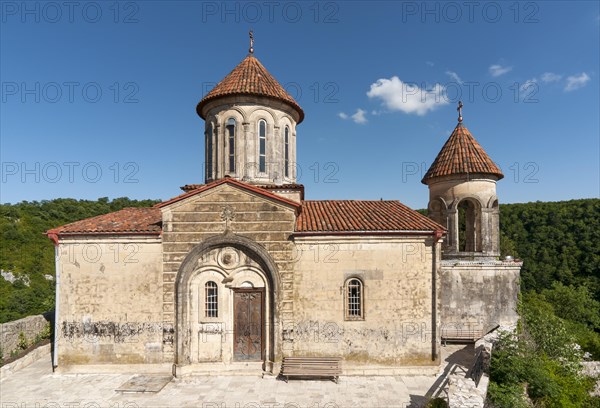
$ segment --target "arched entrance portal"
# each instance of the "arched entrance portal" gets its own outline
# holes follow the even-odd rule
[[[229,232],[210,238],[192,249],[181,264],[176,281],[176,366],[181,367],[214,363],[234,365],[240,362],[254,362],[264,370],[271,372],[276,348],[274,331],[277,326],[275,308],[278,291],[278,274],[275,263],[264,248],[252,240]]]

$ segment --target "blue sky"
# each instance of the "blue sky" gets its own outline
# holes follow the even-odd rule
[[[94,200],[100,196],[167,199],[180,193],[179,185],[203,182],[203,121],[194,113],[197,102],[248,54],[248,29],[254,29],[255,55],[306,111],[305,121],[297,127],[299,181],[306,186],[306,199],[397,199],[415,208],[425,208],[429,191],[419,181],[457,123],[457,100],[463,99],[465,125],[504,172],[505,178],[497,184],[501,202],[551,201],[600,196],[600,108],[600,15],[598,2],[358,2],[191,2],[132,1],[118,2],[0,2],[1,148],[1,203],[69,197]]]

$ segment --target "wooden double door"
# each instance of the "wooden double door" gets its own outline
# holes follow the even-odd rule
[[[259,361],[263,360],[264,354],[264,289],[234,289],[234,334],[233,357],[235,361]]]

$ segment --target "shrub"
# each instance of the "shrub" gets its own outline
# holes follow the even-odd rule
[[[547,408],[600,407],[600,399],[591,397],[589,393],[594,388],[594,379],[580,375],[583,354],[580,346],[576,343],[577,331],[573,330],[573,323],[556,316],[554,309],[540,294],[529,293],[523,296],[519,308],[521,319],[516,333],[501,335],[492,354],[488,395],[489,406],[496,408],[537,406]],[[576,328],[589,331],[588,325],[580,324]]]
[[[426,408],[448,408],[448,404],[445,399],[439,397],[437,398],[432,399],[427,403]]]
[[[42,341],[42,340],[51,338],[51,328],[49,323],[47,323],[43,329],[36,335],[34,340],[31,344],[36,344]]]
[[[504,385],[506,384],[499,384],[495,382],[490,382],[488,389],[488,393],[487,398],[488,398],[487,405],[490,408],[527,408],[530,406],[526,400],[524,390],[522,385],[516,384]]]
[[[21,331],[19,334],[18,338],[18,342],[17,344],[18,348],[23,350],[27,349],[28,345],[28,342],[24,332]]]

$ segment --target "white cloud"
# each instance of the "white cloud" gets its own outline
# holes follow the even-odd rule
[[[497,77],[507,73],[512,70],[512,67],[506,66],[502,66],[498,64],[494,64],[489,67],[489,71],[490,73],[493,77]]]
[[[463,81],[462,80],[458,75],[456,72],[450,71],[446,71],[446,74],[450,76],[456,83],[461,84],[462,84]]]
[[[435,64],[434,63],[430,61],[426,61],[426,64],[431,67],[433,67]]]
[[[367,112],[364,110],[359,108],[354,114],[350,115],[347,114],[343,112],[338,113],[338,116],[342,119],[346,120],[350,119],[354,122],[360,124],[364,124],[368,122],[366,115]]]
[[[372,84],[366,95],[370,98],[376,98],[380,99],[384,106],[391,111],[400,111],[409,114],[416,114],[422,116],[438,107],[449,103],[442,85],[436,84],[428,90],[424,85],[422,88],[414,84],[405,83],[395,76],[389,79],[383,78]]]
[[[573,75],[566,78],[567,83],[564,89],[567,92],[576,90],[583,87],[589,82],[591,78],[587,75],[588,74],[584,72],[578,75]]]
[[[351,117],[354,122],[360,124],[364,124],[368,121],[365,115],[366,113],[367,112],[359,108]]]
[[[521,92],[531,91],[533,89],[537,89],[535,88],[537,85],[537,78],[534,77],[525,81],[524,83],[519,86]]]
[[[562,77],[561,75],[549,72],[546,72],[541,75],[541,80],[546,83],[559,81]]]

